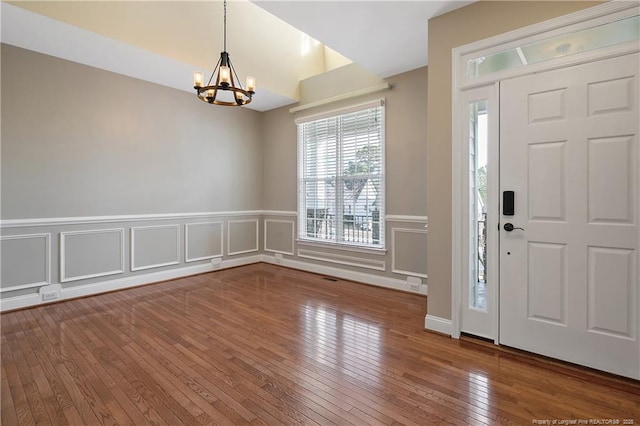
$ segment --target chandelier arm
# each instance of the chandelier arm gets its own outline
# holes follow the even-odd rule
[[[219,68],[221,64],[222,58],[223,57],[220,57],[208,81],[207,87],[208,86],[210,86],[213,79],[214,75],[216,75],[216,72]],[[218,85],[218,81],[216,81],[216,85]]]
[[[229,85],[230,90],[234,90],[236,87],[234,77],[233,66],[232,68],[231,63],[229,59],[228,60],[228,66],[230,70],[229,76],[230,80],[230,87]]]
[[[219,88],[221,87],[220,82],[220,73],[219,71],[216,77],[216,80],[213,92],[213,96],[211,102],[209,103],[216,103],[216,100]],[[222,54],[221,57],[219,61],[218,62],[219,66],[222,63],[223,59]],[[215,71],[214,69],[214,73],[215,75]]]
[[[243,95],[241,94],[243,93],[238,90],[238,86],[236,86],[234,79],[234,74],[235,74],[237,79],[237,74],[231,63],[230,58],[228,61],[230,70],[231,70],[230,74],[231,90],[233,94],[233,98],[236,104],[241,106],[244,102]],[[240,93],[240,97],[237,96],[238,93]]]
[[[238,82],[238,86],[234,86],[244,90],[244,87],[242,86],[241,79],[239,78],[235,69],[232,65],[231,63],[230,57],[228,58],[229,66],[230,70],[231,68],[232,82],[233,84],[233,75],[235,74],[236,79]]]

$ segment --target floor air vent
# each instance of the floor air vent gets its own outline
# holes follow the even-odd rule
[[[331,277],[326,276],[321,279],[334,282],[336,282],[338,281],[338,279]]]

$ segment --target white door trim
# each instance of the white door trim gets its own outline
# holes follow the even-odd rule
[[[465,288],[464,259],[468,258],[468,231],[465,226],[466,218],[466,208],[462,191],[468,170],[468,158],[462,158],[462,148],[467,138],[462,133],[463,124],[461,114],[461,93],[467,89],[493,84],[505,79],[523,75],[551,70],[640,51],[640,42],[631,42],[559,58],[545,62],[509,69],[472,79],[467,78],[464,71],[467,59],[491,54],[513,46],[525,44],[564,32],[577,30],[599,24],[611,22],[625,17],[637,15],[640,11],[640,6],[634,2],[609,2],[597,6],[499,35],[452,49],[452,268],[451,272],[452,288],[452,307],[451,336],[456,339],[460,337],[461,307],[462,292]],[[494,316],[498,318],[497,304],[494,304]],[[500,252],[496,250],[493,256],[498,256]]]

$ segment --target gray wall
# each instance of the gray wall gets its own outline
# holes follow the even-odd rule
[[[223,267],[264,260],[325,273],[347,271],[347,277],[407,290],[406,276],[426,277],[426,192],[426,113],[427,69],[423,68],[389,78],[391,90],[305,111],[304,115],[379,98],[386,97],[386,214],[397,216],[386,221],[387,251],[375,253],[301,244],[296,241],[296,128],[288,107],[262,113],[240,108],[214,108],[196,100],[195,95],[2,44],[2,135],[1,158],[2,273],[0,285],[3,309],[41,302],[37,291],[59,289],[63,297],[73,297],[217,268],[210,260],[220,261]],[[308,90],[320,95],[330,76],[304,82]],[[348,82],[342,81],[343,90],[350,90]]]
[[[236,108],[213,108],[188,93],[2,44],[2,219],[160,213],[201,212],[259,209],[261,205],[262,154],[261,117],[259,112]]]
[[[214,108],[199,101],[191,94],[45,55],[2,44],[2,104],[1,159],[2,273],[0,279],[3,300],[36,295],[41,286],[62,283],[63,298],[113,288],[100,284],[116,281],[115,287],[143,282],[142,275],[151,274],[147,281],[166,279],[176,270],[195,273],[217,268],[210,263],[214,258],[229,266],[251,261],[262,247],[262,113],[236,108]]]

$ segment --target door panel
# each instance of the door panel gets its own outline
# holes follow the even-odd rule
[[[640,349],[638,334],[640,228],[638,224],[640,153],[638,147],[639,114],[638,107],[638,53],[559,70],[502,81],[500,89],[500,188],[515,191],[515,215],[501,217],[501,226],[508,222],[516,228],[510,232],[500,229],[500,343],[630,377],[640,378]]]

